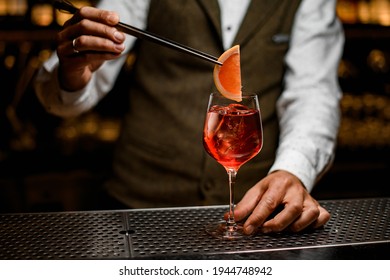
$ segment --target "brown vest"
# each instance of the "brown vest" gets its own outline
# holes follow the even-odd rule
[[[224,168],[206,153],[202,144],[202,133],[209,93],[215,91],[212,74],[214,65],[194,57],[145,41],[138,41],[136,47],[137,58],[130,82],[129,111],[124,120],[123,129],[114,160],[114,178],[108,186],[111,193],[123,202],[134,208],[218,204],[228,204],[228,178]],[[260,154],[242,167],[238,172],[236,188],[236,202],[252,186],[266,175],[273,161],[278,142],[278,127],[275,109],[275,103],[282,90],[282,80],[285,68],[283,59],[288,49],[288,41],[294,16],[301,0],[252,0],[251,5],[233,44],[240,44],[243,92],[259,94],[264,131],[264,145]],[[217,0],[151,0],[147,30],[219,57],[223,53],[219,9]]]

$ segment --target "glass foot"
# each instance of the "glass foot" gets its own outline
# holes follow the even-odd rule
[[[216,238],[223,240],[236,240],[251,237],[249,236],[244,233],[242,224],[236,224],[236,226],[232,227],[233,226],[228,227],[226,221],[223,220],[214,224],[207,225],[205,231],[210,235]]]

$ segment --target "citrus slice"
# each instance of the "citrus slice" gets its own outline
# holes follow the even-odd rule
[[[225,51],[218,59],[224,65],[216,65],[213,72],[214,82],[218,90],[221,94],[227,98],[240,102],[242,99],[241,71],[240,64],[240,50],[239,45],[236,45],[231,48]]]

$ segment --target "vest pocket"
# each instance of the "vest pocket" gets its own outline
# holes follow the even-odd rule
[[[289,34],[285,34],[279,33],[281,34],[276,34],[272,36],[272,41],[276,44],[284,44],[289,43],[290,39],[290,35]]]

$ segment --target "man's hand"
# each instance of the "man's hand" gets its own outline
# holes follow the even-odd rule
[[[309,227],[316,228],[323,226],[330,218],[328,211],[319,205],[319,204],[308,192],[297,177],[288,172],[280,170],[272,173],[260,181],[246,193],[242,200],[237,205],[235,209],[235,219],[238,221],[248,217],[244,225],[244,230],[246,234],[252,234],[258,228],[262,233],[279,232],[287,229],[292,231],[297,232]],[[282,205],[282,209],[275,217],[268,219],[271,214]]]
[[[57,36],[57,53],[60,61],[59,76],[61,87],[69,91],[74,91],[83,88],[90,80],[93,72],[97,70],[105,61],[117,58],[124,50],[125,35],[114,27],[119,21],[118,13],[100,10],[92,7],[83,7],[70,19],[64,24],[64,28]]]

